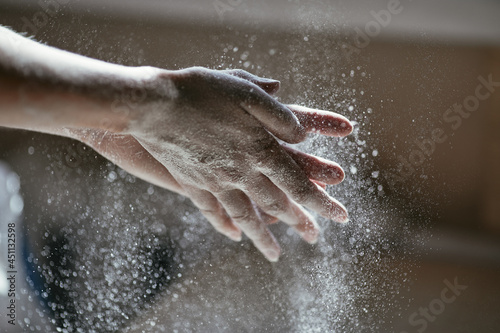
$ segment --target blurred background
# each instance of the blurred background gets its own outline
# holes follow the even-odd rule
[[[266,264],[247,242],[235,245],[216,235],[184,199],[141,182],[106,162],[89,148],[68,139],[0,128],[0,157],[19,177],[24,206],[22,233],[31,244],[25,255],[28,267],[42,277],[41,289],[54,296],[40,296],[27,285],[23,287],[18,330],[47,331],[56,325],[105,332],[128,328],[132,331],[297,332],[500,332],[500,82],[500,2],[491,0],[377,1],[280,0],[268,1],[232,0],[140,0],[54,0],[48,1],[0,0],[0,23],[55,47],[99,59],[131,66],[149,65],[173,70],[198,65],[216,69],[237,68],[282,81],[279,101],[336,111],[355,121],[356,129],[351,138],[331,140],[313,137],[300,148],[337,161],[346,169],[346,182],[329,191],[348,207],[353,221],[344,228],[321,221],[325,237],[317,247],[304,246],[281,225],[274,228],[285,251],[279,264]],[[16,333],[2,315],[0,328]]]

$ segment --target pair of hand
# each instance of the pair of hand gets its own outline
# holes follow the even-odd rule
[[[346,118],[335,113],[310,109],[294,105],[283,105],[271,96],[279,89],[279,81],[261,78],[240,70],[216,71],[203,68],[190,68],[178,71],[158,71],[149,84],[156,88],[147,90],[135,107],[133,120],[125,133],[113,133],[103,130],[71,130],[72,136],[88,144],[101,154],[128,172],[152,183],[189,197],[216,230],[234,240],[240,240],[244,232],[269,261],[278,261],[281,249],[267,225],[280,220],[290,225],[306,242],[313,243],[317,241],[319,230],[316,222],[303,206],[327,218],[346,223],[348,219],[345,207],[326,193],[323,187],[340,183],[344,177],[343,169],[336,163],[295,150],[279,142],[296,143],[305,140],[308,132],[341,138],[352,132],[352,126]]]

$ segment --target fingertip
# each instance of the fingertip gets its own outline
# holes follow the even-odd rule
[[[271,95],[272,95],[278,92],[281,84],[280,81],[268,79],[263,79],[263,80],[259,82],[254,82],[267,93]]]
[[[314,245],[317,244],[318,240],[318,237],[313,237],[315,238],[305,239],[310,245]]]
[[[288,127],[288,131],[284,132],[284,127],[282,127],[278,130],[270,130],[271,133],[280,139],[289,144],[297,144],[302,142],[307,139],[307,130],[297,120],[295,124],[291,124],[293,120],[288,122],[289,126]]]
[[[343,208],[345,209],[345,213],[343,217],[344,219],[343,218],[343,223],[348,223],[350,221],[349,216],[347,209]]]
[[[346,118],[340,115],[336,115],[335,117],[332,117],[327,120],[325,119],[323,123],[323,127],[319,126],[320,130],[318,132],[325,135],[336,137],[344,137],[350,135],[353,131],[353,126],[351,122]]]
[[[297,144],[302,142],[306,140],[307,136],[307,131],[305,127],[297,120],[297,122],[295,128],[289,133],[287,133],[287,137],[285,138],[281,138],[281,139],[290,144]]]
[[[278,249],[268,249],[267,251],[266,249],[263,253],[267,260],[273,263],[275,263],[279,261],[280,254],[280,250]]]
[[[326,185],[336,185],[342,182],[345,177],[345,173],[341,166],[336,163],[323,158],[307,154],[282,144],[283,149],[287,152],[298,165],[307,175],[310,180],[322,189],[326,189]]]
[[[292,112],[291,112],[289,108],[283,105],[281,110],[283,111],[282,115],[286,115],[287,119],[287,123],[289,124],[289,131],[285,132],[279,138],[286,142],[290,144],[297,144],[302,142],[307,139],[308,132],[306,127],[302,124],[297,116]]]
[[[339,184],[343,182],[345,178],[345,172],[342,167],[338,166],[336,169],[337,174],[336,174],[338,182],[335,184]]]
[[[316,244],[320,233],[320,229],[316,220],[311,214],[301,207],[297,205],[297,207],[303,215],[304,223],[300,223],[300,224],[295,226],[294,228],[303,239],[310,244]]]
[[[242,236],[241,232],[232,232],[226,235],[226,236],[232,240],[236,242],[241,242],[242,238]]]
[[[353,132],[353,126],[351,122],[347,119],[344,119],[340,124],[339,134],[343,137],[349,135]]]
[[[272,95],[276,93],[280,88],[280,81],[272,79],[264,78],[255,75],[248,72],[244,70],[238,69],[233,70],[229,70],[225,71],[227,74],[235,76],[250,82],[258,86],[266,92],[267,94]]]
[[[335,222],[342,224],[347,224],[349,222],[349,218],[347,217],[342,217],[338,219]]]
[[[320,214],[324,217],[329,218],[334,221],[338,223],[346,223],[349,219],[347,210],[344,205],[328,195],[327,193],[323,191],[325,196],[326,195],[329,201],[329,206],[326,211],[324,210],[323,209],[323,214]]]
[[[246,100],[240,103],[240,106],[251,115],[257,119],[266,130],[281,140],[288,143],[293,144],[299,143],[303,141],[307,138],[307,130],[299,121],[297,117],[285,106],[272,97],[266,94],[261,90],[259,91],[255,91],[247,96]]]
[[[345,223],[349,222],[349,218],[347,210],[343,209],[339,209],[339,211],[336,216],[335,215],[334,221],[342,224],[347,224]]]
[[[320,231],[318,231],[320,230],[315,228],[303,234],[303,239],[308,243],[312,245],[317,244]]]
[[[331,185],[337,185],[343,182],[345,178],[345,173],[341,166],[336,163],[330,162],[325,162],[324,168],[311,173],[309,176],[315,179],[314,183],[324,189],[327,187],[322,184]],[[318,180],[319,178],[319,184]]]
[[[330,111],[318,110],[296,105],[286,105],[298,118],[301,123],[306,129],[308,132],[321,134],[323,135],[335,137],[343,137],[352,133],[353,129],[352,123],[345,117],[339,114]]]

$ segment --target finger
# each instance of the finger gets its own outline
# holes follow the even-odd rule
[[[326,190],[326,186],[327,186],[326,184],[316,180],[312,179],[311,181],[321,188]]]
[[[194,188],[195,187],[185,186],[185,190],[192,201],[217,231],[225,235],[229,238],[235,241],[241,241],[242,236],[241,231],[233,222],[219,202],[210,192]]]
[[[231,190],[216,194],[217,198],[231,218],[252,241],[256,247],[269,261],[274,262],[278,260],[280,253],[280,248],[275,238],[268,229],[266,225],[258,215],[251,201],[246,194],[239,190]]]
[[[290,143],[298,143],[303,141],[307,138],[307,133],[305,129],[291,110],[270,96],[261,89],[260,90],[257,86],[241,98],[243,99],[240,105],[244,110],[254,117],[271,133],[283,141]]]
[[[334,185],[341,183],[344,178],[344,171],[337,163],[318,157],[307,154],[294,149],[285,145],[282,145],[283,149],[291,156],[298,166],[307,174],[308,178],[323,183],[323,184]]]
[[[348,216],[346,208],[336,200],[328,195],[325,190],[310,181],[307,175],[287,153],[283,150],[273,150],[267,152],[266,164],[261,163],[259,166],[260,171],[265,175],[279,188],[294,201],[314,211],[324,217],[332,219],[338,222],[348,222]]]
[[[277,187],[265,176],[261,175],[245,187],[244,191],[260,208],[268,214],[276,217],[290,226],[305,240],[310,243],[316,243],[319,233],[319,229],[315,220],[310,214],[294,202],[289,199],[286,194]]]
[[[279,219],[275,217],[268,214],[259,207],[254,203],[254,207],[257,212],[264,223],[267,225],[273,224],[279,221]]]
[[[353,127],[349,120],[343,116],[333,112],[312,109],[296,105],[286,105],[296,116],[305,128],[307,132],[318,133],[324,135],[336,137],[343,137],[348,135],[353,131]]]
[[[291,110],[273,98],[261,88],[245,79],[243,79],[234,75],[230,75],[222,71],[219,72],[207,70],[202,68],[191,68],[182,71],[172,78],[174,82],[185,75],[196,73],[208,81],[218,89],[220,89],[222,94],[230,99],[245,111],[259,121],[262,126],[275,136],[284,141],[290,143],[297,143],[305,140],[307,133]]]
[[[273,95],[279,90],[280,86],[280,82],[276,80],[266,78],[262,78],[240,69],[236,69],[234,70],[227,70],[225,71],[227,74],[235,76],[246,80],[258,86],[262,89],[268,94]]]

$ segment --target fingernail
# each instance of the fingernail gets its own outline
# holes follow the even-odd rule
[[[260,83],[264,88],[268,94],[274,94],[278,91],[280,87],[280,83],[279,81],[271,80],[266,80]]]
[[[312,231],[305,233],[303,237],[308,243],[313,245],[317,243],[319,234],[319,231],[317,230],[313,230],[315,231]]]
[[[278,80],[277,80],[266,78],[259,78],[262,82],[267,83],[278,83],[279,85],[280,81]]]
[[[347,212],[344,214],[340,214],[342,215],[337,216],[336,222],[338,222],[344,224],[348,222],[349,222],[349,218]]]
[[[264,254],[265,254],[266,258],[271,262],[278,262],[279,258],[279,251],[277,251],[273,249],[268,249],[270,250],[266,250]]]

